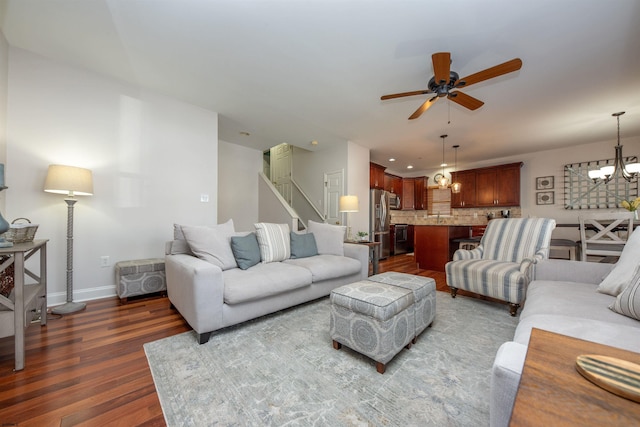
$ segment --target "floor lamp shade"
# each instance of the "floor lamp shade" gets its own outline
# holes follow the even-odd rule
[[[339,212],[345,212],[347,216],[347,240],[352,240],[353,238],[350,225],[349,216],[350,212],[359,212],[359,206],[358,197],[354,195],[346,195],[340,197],[339,202]]]
[[[62,305],[54,307],[51,311],[55,314],[70,314],[81,310],[85,308],[85,303],[78,303],[73,301],[73,212],[74,205],[77,201],[73,196],[88,196],[93,195],[93,191],[92,172],[88,169],[70,166],[58,165],[50,165],[45,179],[44,190],[46,192],[66,195],[65,201],[68,207],[67,228],[67,258],[66,281],[66,303]]]

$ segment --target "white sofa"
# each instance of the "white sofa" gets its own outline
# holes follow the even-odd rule
[[[264,240],[260,240],[260,230],[256,230],[260,248],[259,262],[243,269],[238,266],[237,254],[231,247],[232,238],[249,236],[250,232],[236,233],[231,222],[212,227],[193,227],[176,225],[174,229],[174,240],[167,243],[165,261],[167,293],[172,306],[176,308],[198,335],[199,344],[206,343],[214,331],[328,295],[334,288],[364,279],[368,276],[369,249],[366,245],[344,243],[344,227],[310,222],[309,230],[316,243],[317,255],[292,258],[296,252],[294,243],[287,256],[284,230],[289,228],[281,224],[280,242],[282,246],[278,247],[277,237],[263,233]],[[268,227],[277,234],[279,227]]]
[[[492,427],[508,426],[526,355],[528,342],[533,327],[636,352],[640,351],[640,295],[640,231],[636,230],[628,242],[617,264],[556,260],[543,260],[536,265],[533,279],[528,288],[525,303],[512,341],[504,343],[497,352],[492,370],[490,404],[490,423]]]

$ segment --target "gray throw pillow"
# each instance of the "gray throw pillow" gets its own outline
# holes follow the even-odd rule
[[[306,234],[298,234],[294,232],[290,232],[291,240],[291,258],[303,258],[318,255],[317,247],[314,235],[310,233]]]
[[[257,238],[255,233],[250,233],[244,236],[235,236],[231,237],[231,248],[236,261],[239,267],[243,270],[245,270],[257,264],[261,261],[260,250],[258,243]]]

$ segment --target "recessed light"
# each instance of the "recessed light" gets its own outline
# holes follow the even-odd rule
[[[239,134],[243,136],[250,136],[250,133],[245,131],[240,131]]]
[[[447,163],[443,163],[439,165],[442,167],[445,167],[449,165]]]
[[[394,158],[389,158],[388,160],[391,162],[395,162],[397,160]]]
[[[318,145],[318,141],[316,140],[314,140],[309,143],[312,143],[310,144],[314,146]]]
[[[413,165],[409,165],[408,164],[407,169],[413,169]]]

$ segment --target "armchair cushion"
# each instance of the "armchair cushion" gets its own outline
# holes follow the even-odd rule
[[[483,259],[488,259],[519,263],[525,258],[533,258],[537,252],[543,250],[541,256],[548,257],[549,246],[551,233],[555,226],[555,220],[542,218],[514,218],[512,219],[502,219],[490,221],[480,243],[483,248]]]
[[[480,259],[470,259],[447,263],[446,267],[447,275],[447,282],[450,286],[487,296],[514,303],[520,303],[524,298],[525,286],[529,280],[527,274],[520,270],[520,264],[508,262]]]

